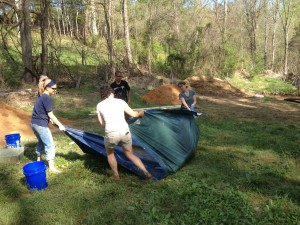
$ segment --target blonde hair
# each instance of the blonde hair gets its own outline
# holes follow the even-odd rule
[[[44,92],[46,88],[46,87],[52,80],[48,78],[49,77],[45,75],[41,75],[39,79],[38,88],[38,96],[39,96],[44,93]]]

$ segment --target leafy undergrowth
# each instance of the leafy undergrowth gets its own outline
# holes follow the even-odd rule
[[[236,87],[244,90],[253,92],[258,94],[275,95],[295,95],[296,93],[296,89],[292,84],[280,81],[280,79],[263,76],[259,75],[255,76],[251,79],[250,80],[242,78],[243,77],[236,76],[232,78],[228,78],[229,82]]]
[[[288,103],[272,99],[220,99],[200,97],[198,108],[204,114],[197,121],[201,131],[196,156],[188,162],[186,166],[177,172],[160,181],[155,182],[143,180],[120,167],[121,181],[115,182],[110,179],[111,171],[106,159],[84,154],[66,135],[59,131],[53,133],[57,148],[56,165],[64,172],[59,174],[47,174],[48,188],[37,192],[28,191],[22,169],[23,165],[35,159],[35,142],[27,142],[24,160],[17,164],[0,164],[0,224],[8,225],[15,224],[60,224],[67,225],[96,224],[212,224],[299,224],[300,218],[300,109],[299,104]],[[92,93],[74,93],[73,97],[64,98],[55,100],[61,112],[68,118],[75,118],[74,127],[95,133],[102,133],[95,115],[87,116],[86,111],[95,110],[96,99],[91,98]],[[135,107],[146,107],[134,95]],[[136,90],[135,94],[141,95],[142,91]],[[83,113],[76,115],[74,111]],[[72,104],[73,110],[68,109]]]

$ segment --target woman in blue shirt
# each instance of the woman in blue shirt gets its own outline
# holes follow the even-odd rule
[[[57,94],[56,93],[57,86],[55,82],[47,77],[48,76],[41,75],[38,86],[38,96],[34,105],[32,114],[31,125],[32,129],[38,140],[37,146],[36,147],[37,161],[41,161],[41,154],[45,154],[48,162],[50,172],[58,173],[62,171],[57,170],[54,165],[55,151],[55,145],[53,139],[52,134],[48,126],[49,121],[58,126],[60,130],[65,131],[65,127],[61,123],[56,117],[53,112],[53,107],[51,95]]]

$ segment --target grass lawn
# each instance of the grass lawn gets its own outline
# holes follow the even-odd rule
[[[146,181],[120,167],[121,181],[115,182],[110,179],[111,171],[105,158],[86,155],[63,133],[59,131],[54,133],[57,149],[56,165],[64,171],[60,174],[47,174],[48,188],[41,191],[28,191],[22,169],[23,165],[35,159],[35,142],[26,143],[25,158],[19,164],[0,164],[0,224],[7,225],[43,225],[120,224],[159,224],[163,225],[176,224],[210,224],[273,224],[300,224],[300,104],[281,101],[271,98],[225,98],[200,96],[197,109],[204,114],[196,120],[201,132],[196,155],[188,164],[177,172],[160,181]],[[72,121],[72,127],[99,134],[103,132],[99,127],[96,116],[88,116],[89,111],[94,111],[99,100],[97,93],[80,91],[63,91],[55,98],[56,114],[67,118]],[[136,89],[134,93],[134,108],[148,106],[138,100],[143,91]]]

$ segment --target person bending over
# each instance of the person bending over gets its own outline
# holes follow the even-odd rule
[[[181,93],[179,94],[179,98],[181,102],[181,109],[185,110],[194,111],[195,111],[195,106],[197,102],[196,98],[196,94],[194,90],[190,90],[187,85],[186,82],[182,81],[181,80],[178,84],[178,86],[181,90]]]
[[[107,154],[108,162],[113,172],[113,176],[112,179],[116,180],[120,180],[118,169],[117,161],[115,157],[114,152],[115,147],[119,144],[122,148],[127,158],[133,162],[144,174],[147,179],[152,179],[152,175],[148,172],[141,160],[137,156],[133,154],[132,147],[132,139],[128,124],[125,119],[124,114],[125,113],[133,117],[140,117],[144,116],[144,111],[135,112],[130,108],[126,102],[120,99],[114,98],[114,91],[110,86],[106,85],[100,88],[100,96],[102,100],[101,102],[97,104],[97,114],[99,122],[101,127],[105,128],[105,133],[104,142]]]

